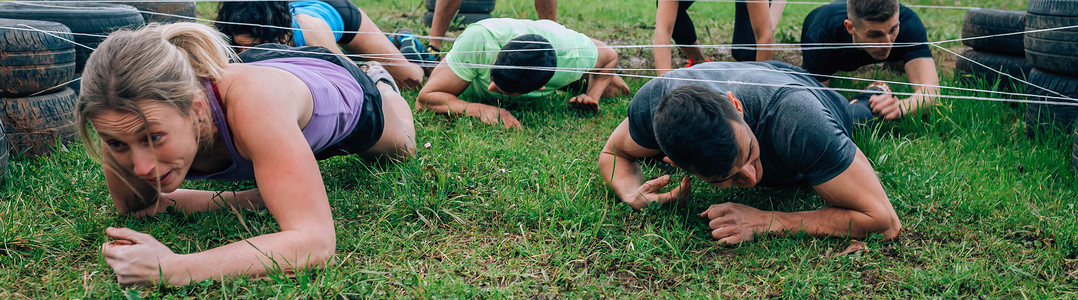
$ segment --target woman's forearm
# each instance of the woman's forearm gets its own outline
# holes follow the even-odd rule
[[[161,270],[165,280],[175,285],[184,285],[209,278],[217,280],[231,276],[247,276],[256,277],[278,272],[286,273],[299,269],[323,267],[334,254],[335,244],[335,234],[332,227],[327,229],[296,231],[286,231],[258,236],[201,252],[168,257],[161,260]]]

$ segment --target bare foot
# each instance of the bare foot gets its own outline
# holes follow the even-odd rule
[[[613,76],[610,84],[606,88],[603,93],[602,97],[613,97],[625,95],[629,94],[630,90],[626,82],[619,76]]]

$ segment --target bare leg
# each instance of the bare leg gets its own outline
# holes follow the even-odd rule
[[[429,45],[437,49],[441,49],[442,43],[441,37],[444,37],[449,25],[459,9],[462,0],[437,0],[436,3],[430,31],[430,35],[433,37],[430,42]]]
[[[372,60],[382,62],[386,70],[392,75],[398,86],[404,89],[418,89],[422,84],[424,73],[419,65],[408,62],[401,52],[387,39],[382,37],[386,36],[380,29],[361,9],[362,19],[357,36],[349,43],[343,46],[344,50],[349,53],[372,54]]]
[[[679,48],[686,57],[693,60],[696,63],[704,63],[705,59],[701,49],[697,47],[692,47],[684,46]],[[693,45],[699,45],[699,41],[695,41]]]
[[[392,87],[383,82],[376,83],[382,98],[382,110],[384,118],[383,134],[373,146],[362,153],[363,157],[373,157],[386,156],[396,158],[408,158],[414,156],[415,144],[415,136],[414,121],[411,110],[404,98],[394,91]]]
[[[556,21],[557,11],[557,0],[534,0],[534,5],[538,15],[538,19],[545,19],[549,20]]]

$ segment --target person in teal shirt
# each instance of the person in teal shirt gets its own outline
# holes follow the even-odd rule
[[[492,105],[501,102],[534,100],[550,95],[557,90],[582,79],[588,73],[586,93],[568,99],[573,108],[597,111],[599,97],[623,95],[629,92],[627,84],[610,70],[617,67],[618,53],[603,43],[549,20],[524,20],[500,18],[483,20],[468,26],[456,40],[448,54],[431,73],[427,83],[419,92],[415,108],[450,114],[463,114],[477,118],[488,124],[501,124],[508,128],[520,126],[519,121],[505,109]]]
[[[338,54],[355,54],[363,59],[380,62],[393,78],[397,86],[407,89],[417,89],[422,85],[424,73],[423,69],[414,58],[410,59],[395,46],[365,12],[348,0],[322,0],[318,1],[237,1],[222,2],[218,10],[216,27],[223,33],[227,35],[238,52],[263,43],[276,43],[297,46],[320,46]],[[275,26],[271,27],[253,26],[249,23]]]

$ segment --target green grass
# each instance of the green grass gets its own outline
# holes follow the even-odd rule
[[[326,269],[300,271],[294,278],[276,274],[265,280],[239,278],[180,287],[123,288],[98,252],[107,226],[125,226],[151,234],[179,254],[199,251],[279,229],[267,211],[166,214],[145,220],[117,216],[108,197],[99,166],[89,160],[77,143],[44,158],[14,158],[0,201],[0,298],[196,297],[200,298],[509,297],[563,296],[568,297],[752,297],[833,298],[891,297],[900,298],[982,296],[993,298],[1078,298],[1078,180],[1066,161],[1070,148],[1068,136],[1026,139],[1021,116],[1025,106],[964,100],[948,100],[925,118],[887,123],[854,139],[873,164],[905,227],[898,241],[882,242],[877,235],[866,239],[868,251],[831,257],[856,241],[852,239],[770,235],[736,247],[717,246],[696,214],[715,202],[736,201],[767,210],[793,211],[820,208],[826,204],[808,188],[719,190],[694,179],[693,202],[686,208],[660,207],[634,213],[601,184],[595,162],[607,135],[624,118],[629,97],[603,99],[600,114],[579,114],[563,104],[569,95],[557,94],[550,102],[512,108],[524,128],[508,131],[473,120],[416,112],[417,158],[386,166],[343,156],[320,163],[337,226],[337,257]],[[650,1],[559,2],[561,22],[613,44],[649,44],[655,6]],[[705,44],[726,44],[732,21],[731,3],[699,2],[691,9]],[[362,6],[387,31],[404,26],[419,28],[420,2],[366,1]],[[963,11],[917,9],[934,39],[958,38]],[[534,17],[530,0],[500,1],[495,16]],[[810,6],[789,4],[779,32],[794,32]],[[187,187],[221,190],[249,188],[253,183],[190,182]],[[648,178],[671,172],[679,177],[687,174],[659,164],[644,165]],[[623,67],[635,56],[650,67],[650,48],[623,52]],[[959,84],[943,63],[944,85],[989,88],[991,83]],[[1024,3],[973,1],[962,5],[1021,8]],[[860,88],[865,84],[836,80],[836,87]],[[873,67],[853,75],[877,77]],[[780,40],[791,43],[799,35],[786,33]],[[902,80],[901,76],[880,72],[878,77]],[[643,81],[631,80],[634,91]]]

